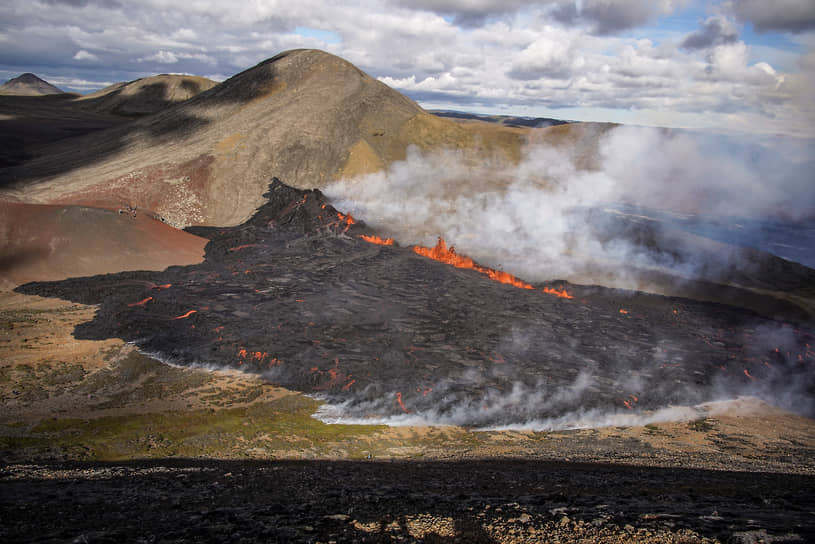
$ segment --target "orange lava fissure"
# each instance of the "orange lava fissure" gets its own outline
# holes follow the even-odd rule
[[[413,251],[422,256],[454,266],[458,268],[472,269],[484,274],[495,281],[524,289],[534,289],[533,286],[506,272],[496,270],[479,265],[470,258],[457,254],[452,246],[448,248],[443,238],[439,237],[436,246],[431,248],[420,246],[414,246]],[[563,298],[569,299],[574,298],[568,292],[548,287],[543,287],[543,292]]]
[[[394,239],[390,238],[383,239],[377,236],[373,235],[360,235],[360,237],[367,242],[380,245],[384,245],[389,246],[394,245]]]

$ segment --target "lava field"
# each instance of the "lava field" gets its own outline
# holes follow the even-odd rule
[[[402,247],[376,238],[372,229],[333,208],[319,191],[299,191],[274,180],[265,196],[270,200],[245,224],[231,228],[194,227],[187,230],[209,239],[204,263],[171,267],[162,272],[129,272],[22,285],[17,291],[99,305],[95,319],[76,328],[77,339],[121,338],[169,364],[227,367],[260,374],[283,387],[319,396],[328,402],[320,417],[349,422],[446,423],[480,427],[529,426],[533,428],[568,427],[602,417],[657,413],[661,409],[750,394],[812,416],[815,393],[815,331],[810,324],[785,323],[729,306],[637,292],[553,282],[530,285],[507,274],[480,266],[440,244],[435,248]]]

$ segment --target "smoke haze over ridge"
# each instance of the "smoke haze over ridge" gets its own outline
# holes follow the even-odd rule
[[[717,263],[699,263],[700,256],[661,252],[621,237],[610,219],[622,215],[621,206],[664,212],[674,218],[737,222],[743,218],[781,220],[810,224],[815,216],[815,185],[811,181],[815,144],[808,140],[729,137],[700,133],[620,126],[601,134],[597,150],[549,146],[531,137],[517,165],[495,157],[476,157],[457,150],[427,153],[410,148],[406,160],[392,165],[387,171],[336,182],[324,190],[341,207],[403,243],[432,245],[440,235],[459,252],[532,281],[591,276],[593,272],[616,275],[622,263],[644,269],[666,270],[694,278],[697,266]],[[655,225],[651,217],[633,217],[629,210],[626,220]],[[729,248],[717,248],[718,256],[727,263]]]

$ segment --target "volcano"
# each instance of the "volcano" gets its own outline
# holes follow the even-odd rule
[[[17,291],[100,305],[95,319],[76,328],[77,339],[121,338],[134,343],[143,351],[172,364],[235,368],[261,374],[276,383],[326,399],[323,417],[350,421],[423,422],[495,427],[528,426],[539,428],[579,426],[602,417],[611,422],[632,414],[658,418],[661,410],[745,394],[756,395],[812,415],[815,386],[815,333],[809,325],[768,319],[735,307],[628,291],[555,282],[533,284],[495,281],[503,276],[464,257],[436,259],[456,252],[440,243],[435,249],[402,247],[379,239],[364,223],[334,208],[321,192],[294,189],[275,179],[266,193],[268,200],[246,223],[235,227],[192,227],[190,233],[208,239],[204,263],[171,267],[162,272],[130,272],[22,285]]]
[[[9,80],[0,86],[0,94],[33,96],[40,95],[60,94],[64,91],[31,73],[24,73],[19,76]]]

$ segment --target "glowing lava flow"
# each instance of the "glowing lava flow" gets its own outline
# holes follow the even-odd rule
[[[340,222],[345,222],[346,224],[345,228],[344,228],[343,232],[347,232],[350,227],[356,223],[356,221],[351,214],[346,215],[339,212],[336,213]]]
[[[447,248],[446,244],[443,238],[439,237],[437,244],[434,248],[429,248],[421,246],[414,246],[413,251],[418,254],[459,268],[472,269],[487,275],[490,279],[524,289],[534,289],[534,287],[520,280],[514,276],[506,272],[498,271],[476,264],[472,259],[458,255],[455,251],[453,247]]]
[[[360,235],[360,237],[367,242],[380,245],[385,245],[389,246],[394,244],[394,240],[391,238],[383,239],[377,236],[373,235],[370,236],[366,235]]]
[[[406,407],[402,399],[402,395],[401,391],[396,393],[396,398],[397,402],[400,407],[404,412],[409,414],[411,412]]]
[[[128,307],[143,306],[148,302],[154,299],[153,298],[152,296],[144,299],[138,302],[134,303],[128,304]]]
[[[190,316],[191,314],[196,313],[197,313],[197,310],[191,310],[186,313],[182,315],[172,318],[176,320],[180,319],[184,319]]]
[[[574,297],[566,291],[548,287],[545,287],[541,290],[545,293],[562,298],[569,299],[573,299]]]

